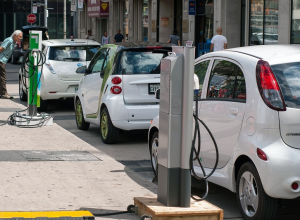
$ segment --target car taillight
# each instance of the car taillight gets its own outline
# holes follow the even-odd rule
[[[268,106],[272,109],[280,111],[285,111],[286,107],[283,98],[280,88],[274,74],[271,68],[268,63],[268,62],[261,60],[259,60],[257,64],[256,70],[257,84],[262,98],[266,104]]]
[[[53,68],[49,62],[47,61],[45,64],[50,71],[51,73],[56,74],[55,70]]]
[[[267,161],[267,156],[264,151],[260,150],[262,149],[257,148],[257,156],[261,159],[265,161]]]
[[[112,86],[110,90],[112,92],[110,93],[116,94],[120,94],[122,92],[122,88],[118,86]]]
[[[114,84],[120,84],[122,81],[123,80],[119,77],[116,77],[112,78],[111,82]]]

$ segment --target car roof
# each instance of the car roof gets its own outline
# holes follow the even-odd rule
[[[121,46],[125,48],[129,48],[146,47],[152,47],[156,46],[167,47],[171,47],[174,45],[162,42],[152,42],[142,41],[138,41],[136,42],[125,42],[115,43],[115,45]]]
[[[61,46],[70,45],[74,46],[76,45],[80,46],[85,45],[100,45],[97,41],[85,39],[73,39],[75,40],[69,39],[52,39],[48,40],[45,40],[41,42],[46,46]]]

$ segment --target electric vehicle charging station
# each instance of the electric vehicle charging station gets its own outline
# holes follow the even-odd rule
[[[16,125],[19,126],[52,125],[53,123],[53,119],[50,115],[46,114],[38,114],[37,109],[40,105],[40,90],[41,86],[40,79],[42,72],[41,67],[43,64],[44,57],[42,57],[42,31],[29,31],[29,47],[28,70],[23,72],[23,77],[26,77],[23,81],[26,85],[28,81],[28,89],[27,93],[28,97],[28,103],[27,114],[20,114],[18,111],[14,120]],[[24,72],[28,72],[28,75],[25,73]]]
[[[160,129],[159,133],[158,166],[158,193],[157,201],[166,206],[171,206],[190,207],[191,189],[190,158],[193,134],[193,103],[194,71],[195,47],[182,47],[178,46],[172,48],[172,53],[167,57],[161,60],[160,102],[159,119]]]

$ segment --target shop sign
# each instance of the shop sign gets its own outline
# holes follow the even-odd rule
[[[100,17],[104,18],[108,18],[109,16],[109,0],[100,0]]]
[[[71,0],[71,10],[72,12],[76,11],[76,0]]]
[[[87,16],[90,17],[100,17],[100,0],[88,0],[87,7]]]
[[[196,5],[195,0],[189,0],[189,15],[195,15],[196,13]]]
[[[83,0],[78,0],[78,10],[83,10]]]
[[[193,45],[193,41],[187,41],[186,43],[186,47],[192,47]]]
[[[161,20],[161,26],[164,27],[168,27],[169,25],[169,17],[162,17]]]

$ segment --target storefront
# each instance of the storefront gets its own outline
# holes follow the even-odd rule
[[[14,30],[19,29],[23,26],[30,25],[27,22],[27,17],[32,11],[32,3],[43,3],[45,1],[19,0],[0,0],[0,41],[1,41],[12,34]],[[49,30],[48,32],[51,39],[63,38],[64,35],[63,30],[63,16],[64,0],[48,0],[48,21],[47,19]],[[70,1],[67,1],[66,12],[66,21],[67,31],[66,35],[68,39],[70,35],[73,35],[73,19],[71,15],[70,6]],[[44,25],[44,5],[37,4],[36,13],[37,21],[33,24],[40,25]]]

